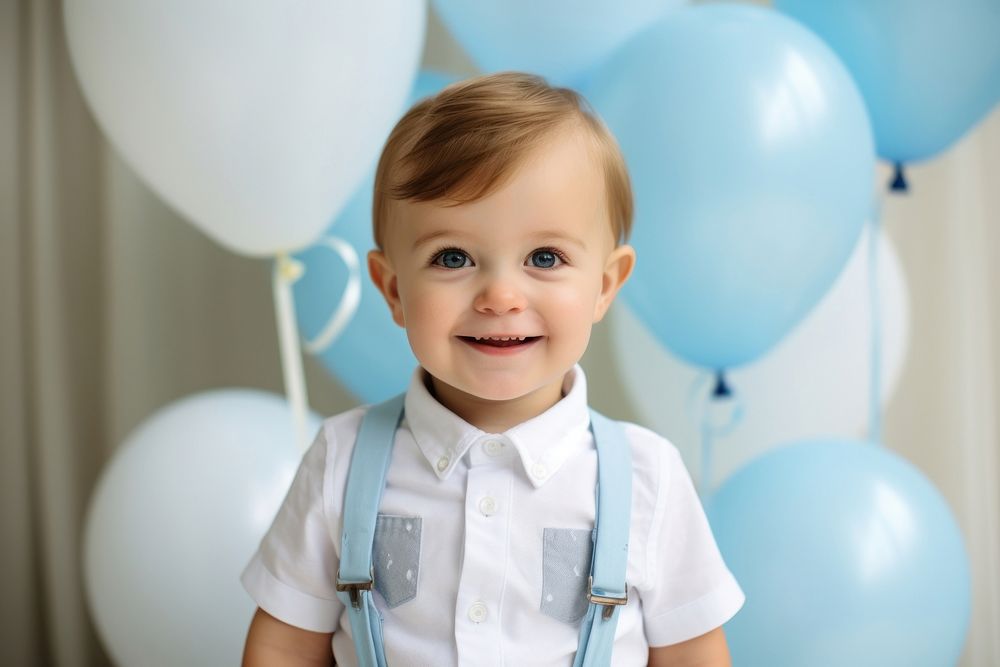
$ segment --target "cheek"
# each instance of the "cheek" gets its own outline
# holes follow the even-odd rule
[[[432,330],[444,327],[447,323],[447,314],[455,310],[457,299],[446,289],[439,285],[416,285],[400,293],[401,305],[406,323],[407,329],[424,330]]]
[[[575,289],[550,293],[544,310],[547,329],[553,337],[553,342],[558,344],[559,355],[564,355],[566,361],[577,361],[588,346],[592,330],[596,297],[591,290]]]
[[[547,310],[558,320],[553,324],[557,326],[561,324],[566,327],[580,328],[584,322],[591,323],[594,311],[599,295],[599,290],[588,283],[581,282],[567,285],[559,289],[551,290],[546,296]]]

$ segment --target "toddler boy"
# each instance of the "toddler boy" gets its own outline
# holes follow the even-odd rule
[[[373,213],[376,248],[368,256],[369,271],[419,362],[406,395],[378,512],[373,553],[375,602],[382,617],[386,663],[398,666],[498,665],[571,665],[580,643],[580,623],[587,610],[598,468],[581,360],[592,331],[633,269],[635,251],[626,244],[632,217],[631,190],[624,162],[613,137],[577,94],[526,74],[504,73],[463,81],[414,106],[392,130],[377,168]],[[625,605],[619,611],[612,655],[612,665],[729,665],[729,655],[721,625],[741,607],[744,595],[722,560],[688,474],[673,444],[634,424],[622,424],[632,460]],[[365,406],[327,419],[305,457],[281,509],[241,580],[259,606],[248,634],[244,665],[330,665],[331,651],[340,665],[358,664],[346,606],[337,596],[346,477]]]

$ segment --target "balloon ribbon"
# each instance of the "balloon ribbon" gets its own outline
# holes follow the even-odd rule
[[[703,501],[707,502],[713,491],[714,465],[714,443],[716,439],[729,434],[743,421],[744,405],[740,396],[727,381],[723,369],[719,369],[714,374],[714,385],[710,392],[706,392],[708,382],[713,379],[713,374],[703,372],[692,384],[688,399],[688,413],[696,420],[701,436],[701,464],[699,490]],[[722,409],[728,409],[724,420],[719,420],[719,414]],[[700,399],[700,404],[696,406],[694,402]]]
[[[292,413],[295,436],[302,452],[305,452],[309,444],[309,435],[307,431],[307,422],[308,400],[304,378],[294,305],[291,287],[304,273],[304,266],[300,261],[293,259],[286,253],[279,253],[275,260],[272,280],[285,389]]]

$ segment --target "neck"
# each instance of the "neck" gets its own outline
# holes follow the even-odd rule
[[[506,400],[494,400],[484,399],[461,391],[436,379],[428,374],[429,379],[428,388],[440,403],[467,422],[487,433],[500,433],[541,414],[557,403],[562,397],[562,377],[557,381],[539,388],[523,396]]]

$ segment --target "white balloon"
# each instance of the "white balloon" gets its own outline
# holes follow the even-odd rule
[[[867,434],[870,402],[871,315],[869,294],[868,233],[866,229],[847,265],[826,296],[792,332],[761,360],[726,372],[726,379],[743,405],[743,418],[730,432],[713,438],[711,483],[715,485],[746,461],[781,443],[834,435],[854,436]],[[626,305],[617,302],[612,312],[612,348],[629,398],[643,424],[667,437],[680,449],[696,480],[701,477],[701,418],[704,410],[714,425],[729,420],[730,412],[721,406],[706,406],[714,383],[706,371],[686,364],[661,346]],[[888,238],[881,234],[877,248],[881,341],[881,406],[889,399],[897,383],[905,360],[909,334],[909,302],[903,270]]]
[[[307,246],[320,235],[369,170],[394,122],[399,117],[417,70],[425,37],[426,3],[422,0],[380,0],[374,3],[345,0],[260,1],[188,0],[68,0],[65,4],[65,22],[70,55],[85,96],[104,131],[132,168],[164,199],[216,241],[234,252],[251,255],[270,255]]]
[[[87,597],[98,631],[116,664],[125,667],[219,666],[239,664],[249,623],[256,606],[238,580],[274,517],[303,455],[295,440],[291,413],[283,397],[259,391],[231,389],[196,394],[159,410],[128,437],[104,471],[92,496],[86,517],[84,543],[84,572]],[[310,428],[313,433],[319,428],[320,418],[312,414]]]

